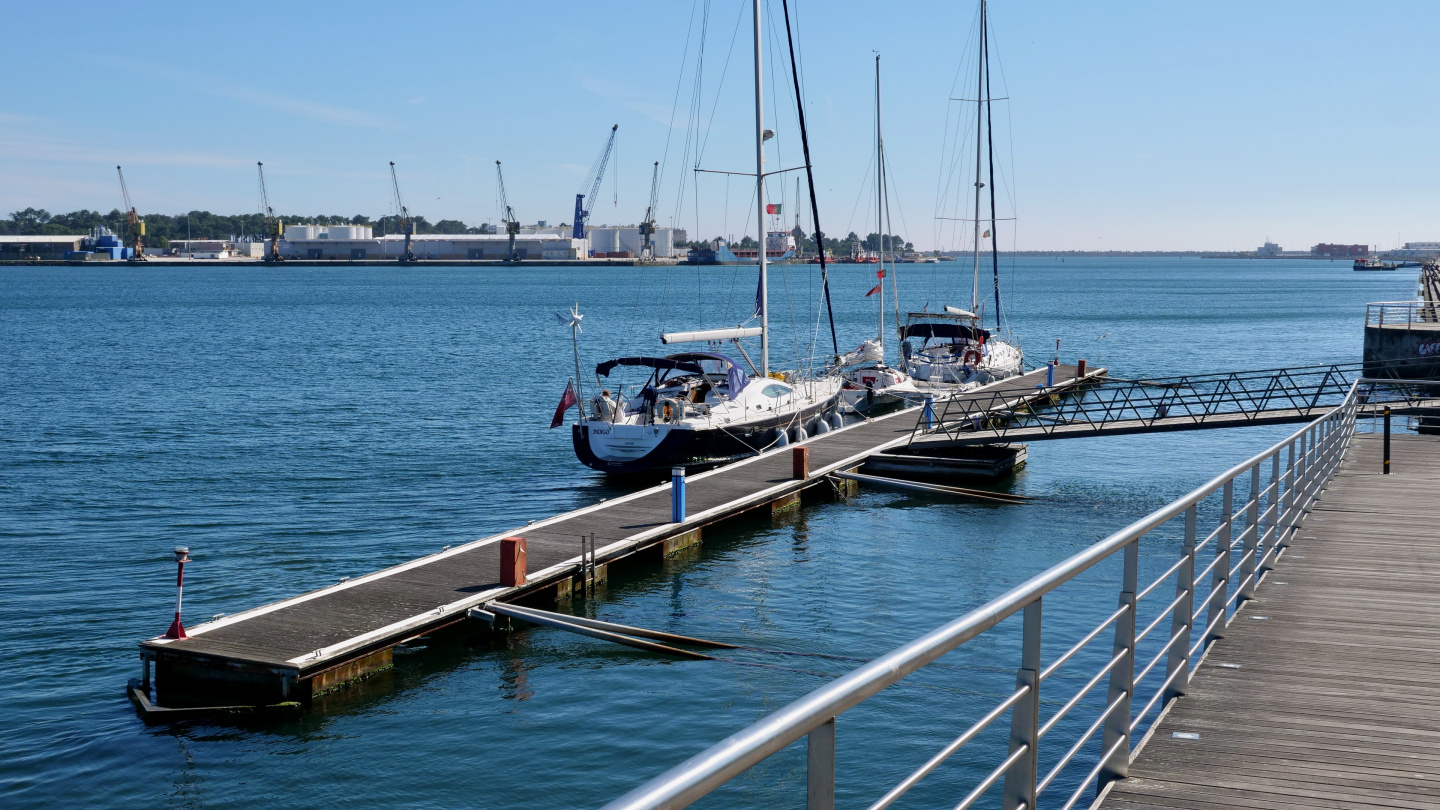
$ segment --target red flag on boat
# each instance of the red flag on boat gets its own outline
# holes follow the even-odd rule
[[[876,278],[880,279],[880,284],[876,284],[870,291],[870,293],[865,293],[865,297],[870,297],[878,292],[887,282],[883,280],[886,278],[886,271],[880,270],[876,270]]]
[[[573,386],[573,382],[567,382],[567,387],[555,411],[550,428],[560,427],[563,424],[565,411],[579,403]]]
[[[877,292],[880,292],[883,286],[883,280],[886,276],[886,271],[883,269],[877,271],[876,275],[878,279],[882,280],[882,283],[877,285],[868,292],[867,292],[865,297],[869,297]]]
[[[779,215],[782,211],[782,204],[776,203],[770,203],[766,205],[766,213],[772,215]]]

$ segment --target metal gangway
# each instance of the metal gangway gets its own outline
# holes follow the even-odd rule
[[[1138,743],[1171,701],[1181,696],[1213,641],[1224,635],[1241,603],[1252,599],[1338,467],[1366,406],[1400,405],[1435,396],[1436,383],[1361,379],[1352,381],[1338,401],[1294,433],[1187,494],[977,608],[807,694],[606,805],[607,810],[649,810],[686,807],[804,738],[807,809],[830,810],[835,806],[838,718],[950,653],[994,632],[1020,636],[1013,688],[968,711],[982,714],[892,786],[876,786],[863,800],[871,810],[889,807],[970,744],[964,763],[981,774],[966,793],[953,795],[944,806],[971,808],[997,786],[1003,810],[1075,807],[1110,782],[1126,776]],[[1066,605],[1077,587],[1091,595],[1098,586],[1108,596],[1090,612],[1099,623],[1077,624],[1075,608],[1046,611],[1046,604]],[[960,729],[965,720],[952,712],[930,716],[937,727]],[[992,641],[971,648],[993,664],[998,647]],[[971,745],[998,722],[979,751]]]
[[[1359,362],[1351,363],[1140,379],[1109,378],[1044,397],[1019,401],[1015,389],[1000,387],[987,397],[949,398],[933,402],[919,415],[909,444],[955,445],[1037,441],[1047,439],[1253,426],[1305,422],[1337,406],[1364,371]]]

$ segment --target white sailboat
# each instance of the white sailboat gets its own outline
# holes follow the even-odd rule
[[[846,370],[847,386],[841,397],[858,411],[871,413],[905,404],[916,405],[927,397],[939,398],[979,388],[1023,373],[1023,351],[1014,340],[997,338],[1001,315],[995,230],[996,222],[992,139],[988,137],[990,105],[987,8],[985,0],[980,1],[980,49],[977,74],[977,105],[972,296],[968,310],[947,305],[940,312],[908,312],[904,323],[899,323],[898,285],[895,277],[893,253],[889,272],[895,303],[901,357],[898,369],[885,366],[883,340],[883,303],[881,307],[881,340],[866,343],[851,356],[861,356],[868,349],[879,358],[875,363]],[[984,327],[980,294],[981,244],[984,237],[991,237],[991,257],[995,272],[993,330]],[[877,149],[877,219],[883,210],[883,143],[880,127],[879,59],[877,55],[876,91]],[[982,192],[987,184],[980,179],[988,154],[990,172],[989,228],[982,236]]]
[[[839,427],[838,397],[841,381],[833,374],[821,376],[771,372],[767,251],[757,251],[759,278],[756,306],[752,318],[733,328],[668,333],[661,336],[662,344],[705,343],[708,350],[667,355],[614,358],[596,365],[596,384],[619,368],[639,368],[649,373],[644,384],[632,395],[604,390],[580,404],[579,417],[572,426],[573,447],[580,461],[593,469],[614,473],[636,473],[682,466],[711,466],[751,455]],[[754,37],[756,192],[758,242],[765,245],[765,141],[774,135],[764,127],[761,18],[761,2],[754,0]],[[739,341],[759,337],[759,366],[754,364]],[[716,348],[730,341],[745,364]]]

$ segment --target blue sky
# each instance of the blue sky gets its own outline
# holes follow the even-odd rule
[[[264,160],[274,206],[288,212],[382,215],[391,209],[387,161],[396,161],[407,203],[415,213],[476,223],[496,219],[494,160],[504,160],[510,200],[522,220],[570,221],[574,195],[612,124],[620,124],[617,151],[593,221],[634,223],[646,208],[652,162],[667,156],[659,220],[671,220],[705,236],[744,232],[751,197],[743,178],[687,180],[684,206],[677,206],[680,180],[695,160],[683,156],[697,34],[688,34],[703,3],[346,3],[150,4],[132,15],[113,3],[26,3],[8,8],[0,101],[0,214],[31,205],[57,211],[120,206],[113,165],[124,164],[132,196],[141,211],[256,211],[255,161]],[[1001,246],[1025,249],[1250,249],[1267,237],[1293,249],[1323,241],[1379,243],[1440,239],[1440,167],[1434,153],[1440,74],[1429,65],[1440,4],[1413,2],[1088,2],[995,0],[991,7],[995,83],[997,160],[1003,169]],[[886,136],[896,228],[922,247],[959,245],[937,226],[937,178],[950,175],[945,122],[964,115],[948,97],[974,95],[954,78],[972,72],[975,2],[796,2],[822,222],[828,234],[872,230],[873,52],[883,53]],[[703,101],[706,168],[753,169],[750,29],[745,0],[711,0]],[[796,166],[800,153],[784,76],[765,80],[778,137],[770,160]],[[722,89],[715,90],[738,19],[740,25]],[[787,209],[794,205],[793,179],[775,182]]]

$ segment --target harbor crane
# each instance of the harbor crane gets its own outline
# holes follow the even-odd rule
[[[500,203],[502,209],[501,214],[508,236],[508,243],[505,257],[506,261],[518,261],[519,257],[515,247],[516,238],[520,225],[514,214],[513,210],[508,202],[501,167],[501,161],[496,160],[497,172],[497,184]]]
[[[262,213],[265,219],[266,235],[270,241],[270,247],[263,258],[266,263],[284,261],[279,251],[279,242],[283,235],[285,225],[276,217],[268,199],[268,195],[263,172],[263,162],[257,161]]]
[[[403,202],[395,169],[395,164],[392,160],[389,164],[391,172],[394,202],[400,226],[405,238],[403,253],[399,259],[399,263],[411,263],[417,261],[412,249],[412,240],[415,230],[415,224]]]
[[[574,218],[573,238],[582,239],[586,237],[586,227],[595,199],[598,195],[614,144],[618,124],[614,124],[606,144],[582,187],[582,191],[576,195]],[[589,185],[589,205],[586,204],[587,195],[583,191]]]
[[[133,236],[133,254],[130,261],[145,261],[142,237],[145,235],[145,223],[139,216],[131,200],[121,166],[117,165],[117,168],[125,212],[126,236]]]
[[[644,220],[639,224],[639,229],[642,240],[640,259],[654,259],[654,250],[652,237],[656,229],[654,217],[658,202],[658,180],[659,162],[655,161],[652,173],[652,183],[648,205]]]

